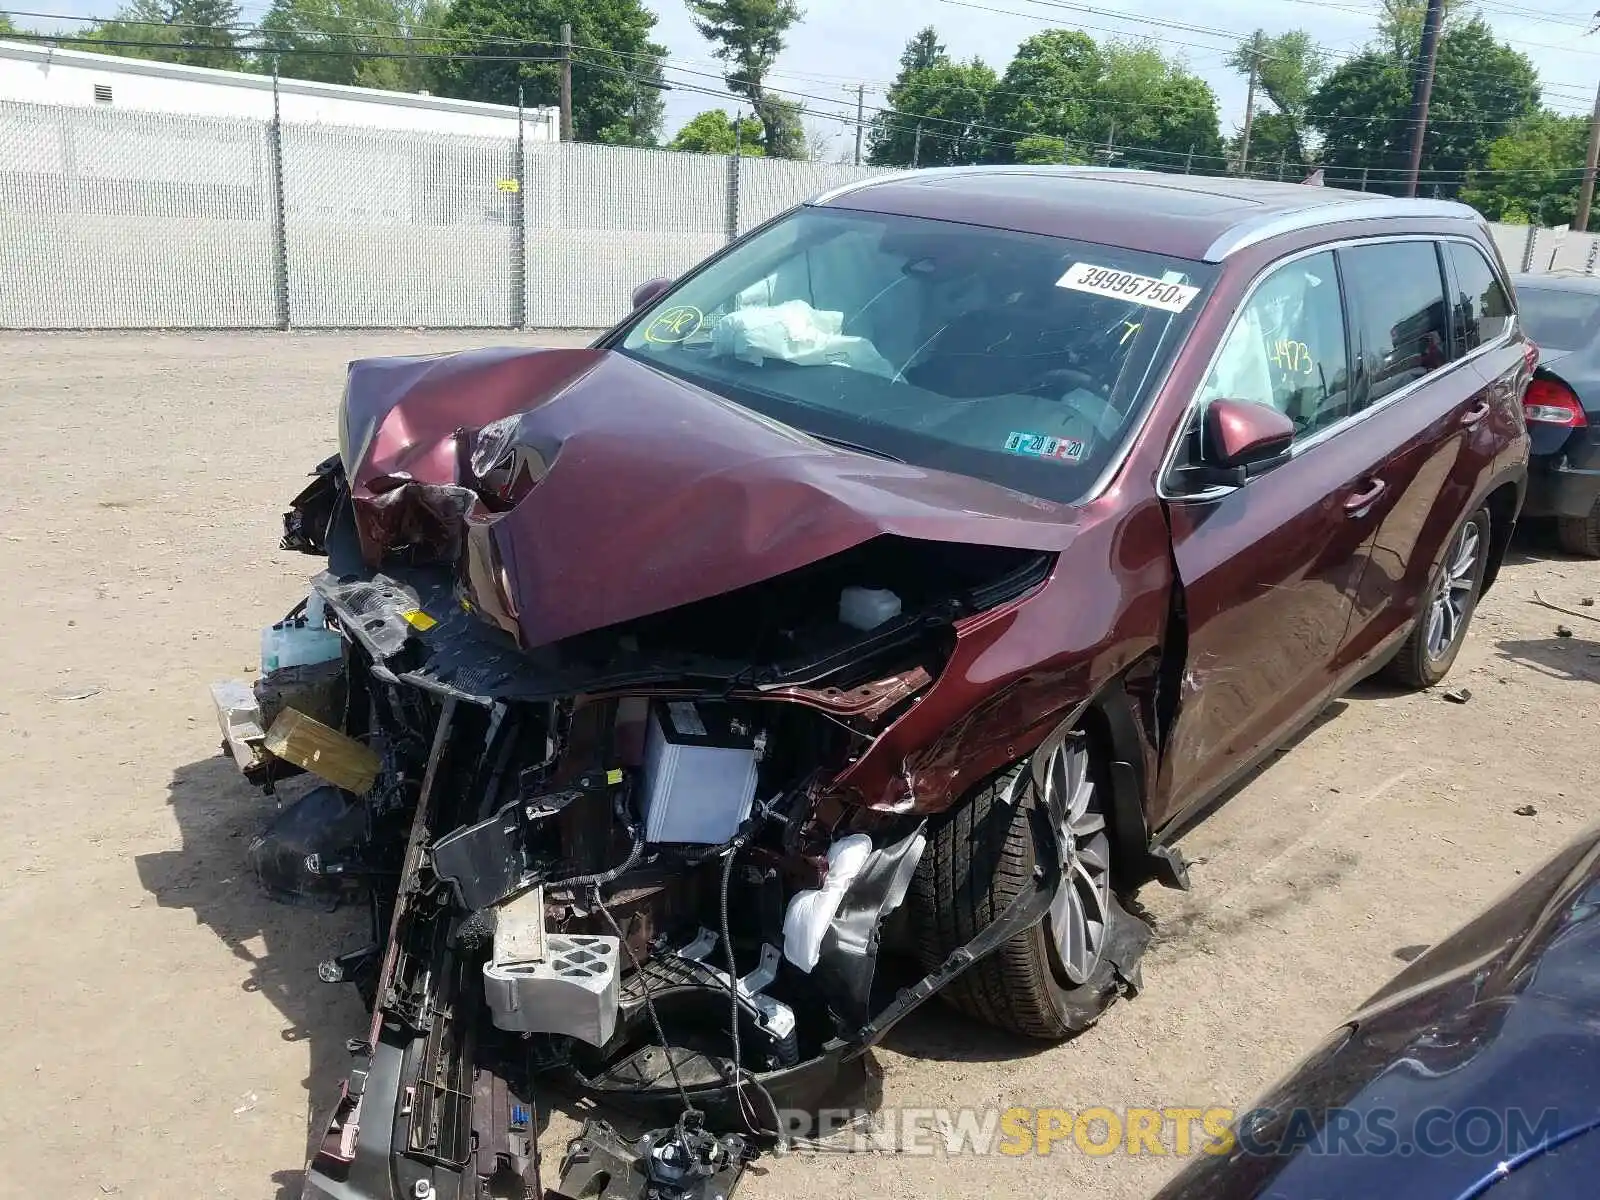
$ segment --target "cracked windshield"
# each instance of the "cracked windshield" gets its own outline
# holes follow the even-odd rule
[[[1135,425],[1160,370],[1193,317],[1213,270],[1204,264],[1052,237],[919,218],[800,210],[707,266],[642,314],[621,342],[623,352],[826,440],[895,460],[972,475],[1048,499],[1070,503],[1087,492]]]

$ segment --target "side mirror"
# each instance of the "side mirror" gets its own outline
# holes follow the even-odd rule
[[[1296,432],[1293,423],[1288,416],[1264,405],[1219,398],[1206,405],[1202,434],[1202,461],[1218,483],[1238,483],[1287,457]]]
[[[666,278],[655,278],[638,285],[632,293],[632,302],[633,310],[637,311],[653,302],[672,286],[674,280]]]

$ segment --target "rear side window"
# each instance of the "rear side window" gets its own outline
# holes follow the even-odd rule
[[[1290,416],[1300,437],[1338,421],[1351,412],[1345,336],[1338,275],[1332,253],[1325,252],[1287,262],[1263,278],[1239,314],[1203,386],[1200,400],[1231,399],[1264,405]]]
[[[1375,402],[1447,364],[1449,339],[1443,285],[1436,243],[1422,240],[1366,244],[1339,251],[1347,295],[1350,299],[1361,369],[1368,383],[1368,402]]]
[[[1541,348],[1566,351],[1578,350],[1600,340],[1600,294],[1561,289],[1547,289],[1519,286],[1517,290],[1520,316],[1527,333]]]
[[[1478,247],[1462,242],[1442,243],[1453,267],[1457,291],[1454,306],[1458,344],[1462,352],[1469,352],[1504,335],[1510,327],[1513,311],[1506,291],[1486,257]]]

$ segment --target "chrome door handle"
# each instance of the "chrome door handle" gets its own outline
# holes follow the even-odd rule
[[[1460,417],[1460,425],[1467,427],[1473,427],[1483,420],[1490,412],[1491,406],[1486,400]]]
[[[1369,490],[1347,497],[1343,505],[1346,515],[1352,517],[1362,517],[1384,493],[1387,485],[1381,480],[1373,480]]]

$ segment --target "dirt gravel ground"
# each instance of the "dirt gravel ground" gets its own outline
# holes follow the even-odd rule
[[[279,514],[309,468],[334,446],[333,410],[348,358],[517,340],[503,334],[361,335],[0,335],[0,614],[0,732],[5,749],[0,786],[0,1196],[297,1198],[307,1140],[347,1063],[343,1044],[362,1018],[352,991],[317,982],[317,960],[359,943],[358,917],[275,906],[257,895],[242,849],[271,808],[220,756],[205,685],[255,668],[258,633],[300,595],[312,560],[278,551]],[[1142,892],[1156,931],[1141,993],[1072,1044],[1047,1049],[1002,1037],[930,1004],[875,1054],[884,1105],[914,1107],[1243,1106],[1421,946],[1437,939],[1594,819],[1600,774],[1593,738],[1600,709],[1600,626],[1534,606],[1531,593],[1572,605],[1600,591],[1600,568],[1524,542],[1480,610],[1450,683],[1471,688],[1468,705],[1363,685],[1181,841],[1194,866],[1192,893]],[[1178,1166],[1173,1156],[1086,1155],[1067,1143],[1048,1156],[793,1155],[762,1160],[745,1187],[750,1200],[816,1195],[1145,1197]],[[552,1167],[571,1123],[559,1113],[543,1141]]]

